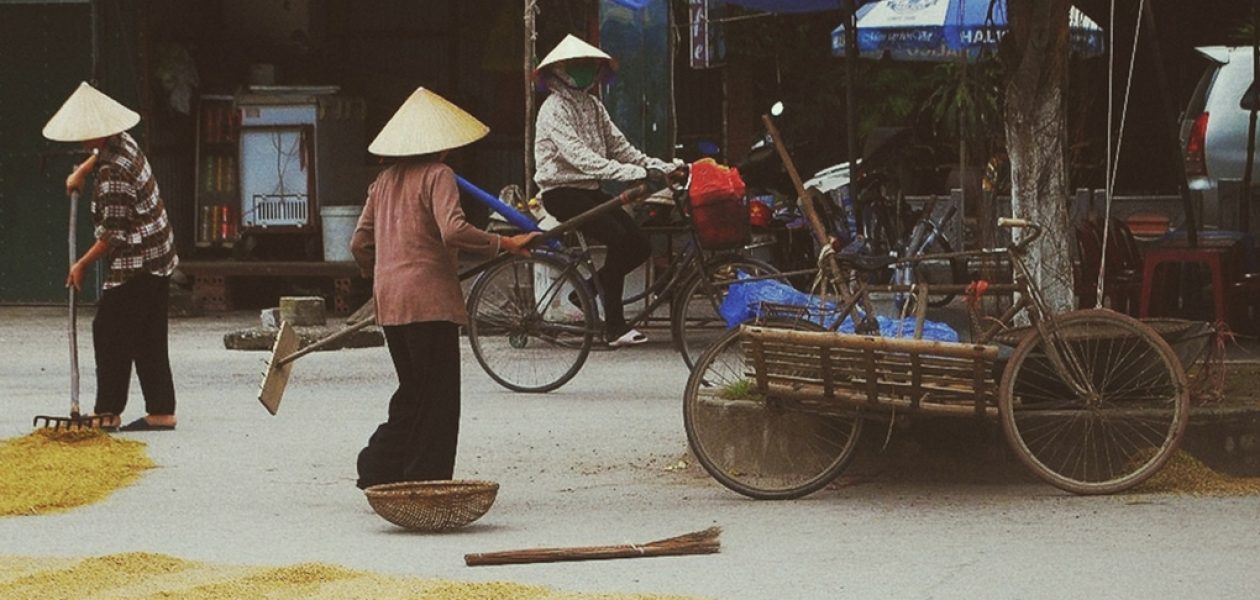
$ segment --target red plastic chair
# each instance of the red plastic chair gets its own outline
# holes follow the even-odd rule
[[[1104,303],[1115,310],[1129,314],[1135,314],[1138,308],[1142,278],[1142,261],[1140,248],[1128,227],[1119,219],[1112,219],[1107,241],[1107,264],[1104,285]],[[1100,224],[1092,219],[1085,219],[1076,229],[1077,250],[1080,258],[1076,270],[1074,287],[1081,308],[1093,308],[1097,300],[1097,280],[1102,257],[1103,238]]]

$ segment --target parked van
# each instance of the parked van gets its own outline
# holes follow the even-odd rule
[[[1190,188],[1202,193],[1203,223],[1234,229],[1238,223],[1238,206],[1246,162],[1250,110],[1257,100],[1255,91],[1248,92],[1253,86],[1253,55],[1251,47],[1234,47],[1214,46],[1197,48],[1198,52],[1209,60],[1210,64],[1200,80],[1181,123],[1181,138],[1185,154],[1185,169]],[[1253,181],[1260,184],[1260,159],[1253,163]],[[1253,201],[1250,220],[1253,225],[1260,221],[1257,206]]]

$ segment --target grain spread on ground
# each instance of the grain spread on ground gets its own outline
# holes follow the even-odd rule
[[[179,598],[183,600],[221,600],[243,598],[266,598],[270,600],[347,599],[396,600],[410,599],[445,600],[687,600],[683,597],[629,594],[595,594],[562,592],[543,587],[503,582],[465,582],[374,574],[321,563],[305,563],[276,568],[231,566],[192,562],[152,553],[125,553],[85,559],[14,557],[0,557],[0,598],[12,599],[79,598],[144,599]]]
[[[1260,495],[1260,477],[1237,477],[1219,473],[1204,464],[1185,451],[1178,451],[1157,473],[1134,489],[1134,493],[1165,493],[1201,496],[1233,496]]]
[[[115,438],[96,430],[60,430],[40,429],[26,436],[0,441],[0,489],[0,516],[37,515],[64,511],[103,500],[111,493],[134,482],[144,471],[155,466],[148,457],[143,442]]]

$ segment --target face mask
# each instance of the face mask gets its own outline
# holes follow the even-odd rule
[[[591,86],[594,82],[599,71],[599,65],[590,63],[578,63],[565,66],[565,72],[576,89],[585,89]]]

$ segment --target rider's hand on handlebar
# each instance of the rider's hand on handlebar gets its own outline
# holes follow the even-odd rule
[[[511,236],[502,236],[500,239],[500,248],[505,251],[524,256],[529,255],[528,246],[533,239],[541,234],[538,232],[530,232]]]
[[[667,175],[663,170],[656,168],[646,168],[646,180],[655,187],[662,189],[668,186],[669,183]]]

